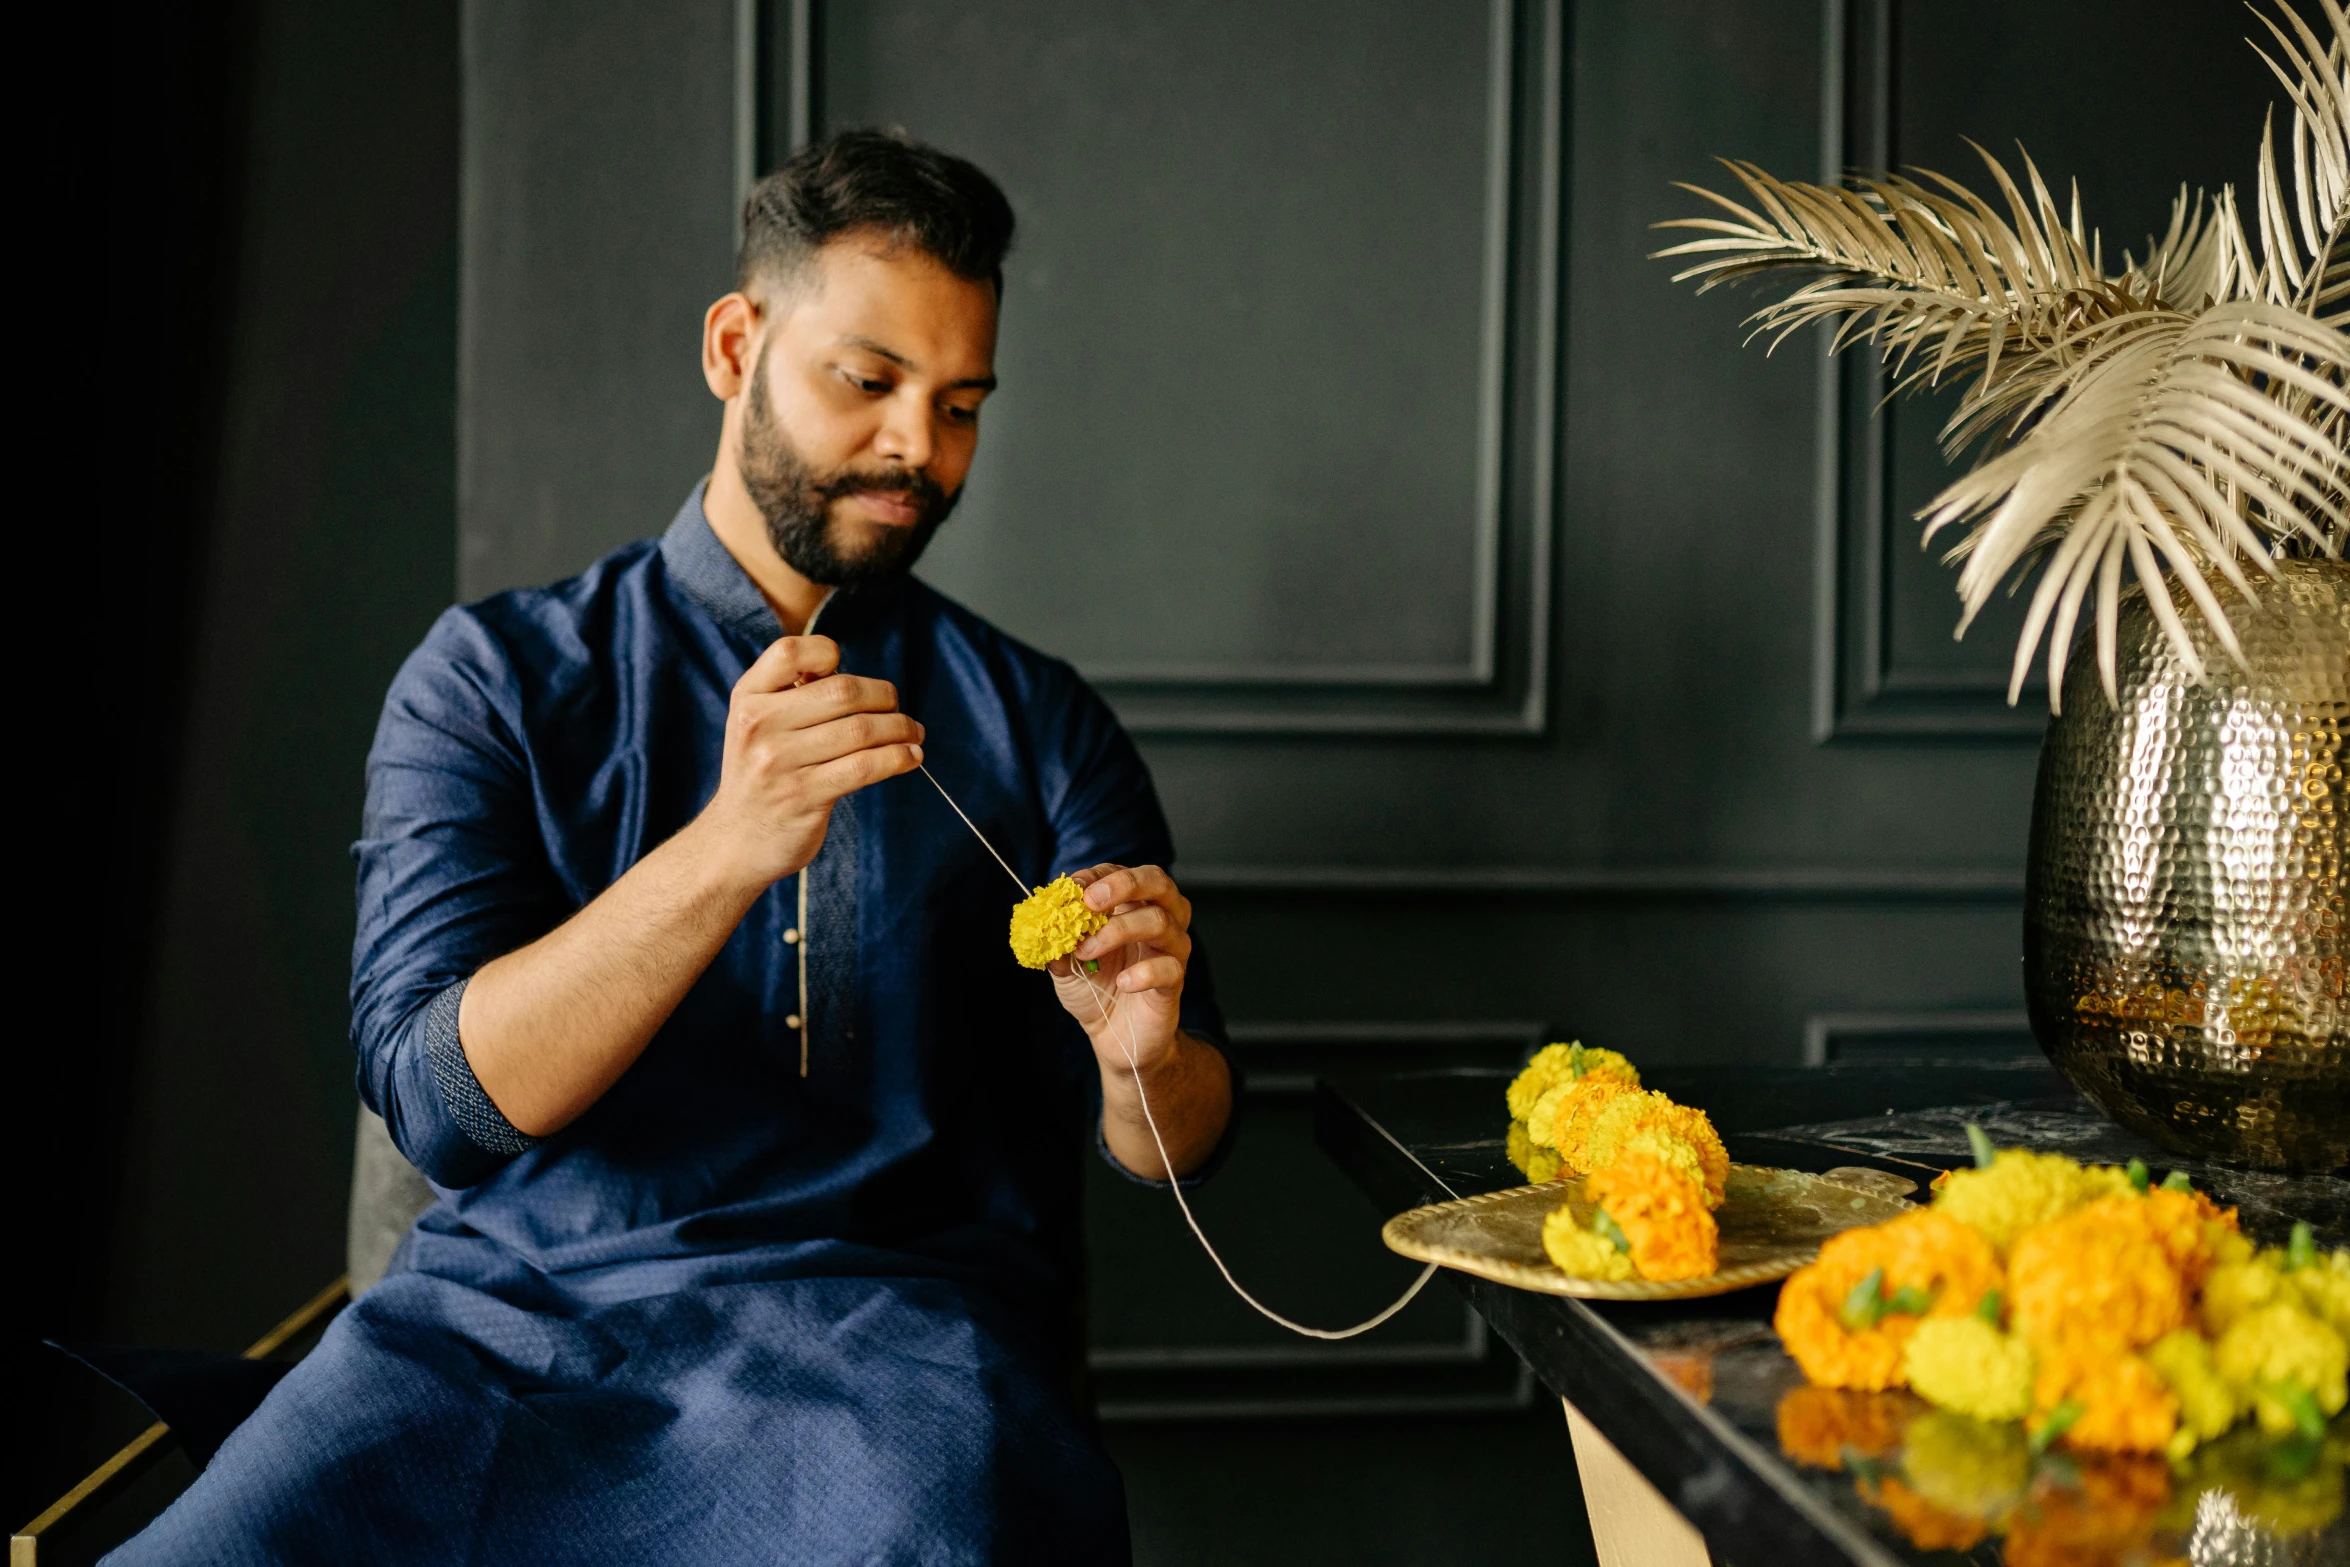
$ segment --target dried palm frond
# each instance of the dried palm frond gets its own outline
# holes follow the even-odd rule
[[[2021,438],[1943,492],[1927,509],[1927,535],[1972,518],[1982,519],[1953,553],[1966,559],[1959,581],[1966,625],[2012,567],[2036,550],[2048,556],[2015,657],[2009,696],[2016,699],[2043,629],[2053,629],[2049,652],[2052,703],[2057,699],[2073,627],[2085,595],[2096,582],[2099,669],[2109,693],[2116,685],[2116,585],[2124,561],[2147,587],[2150,607],[2196,676],[2203,672],[2161,579],[2167,565],[2229,652],[2241,656],[2234,632],[2205,579],[2215,569],[2249,599],[2255,592],[2236,560],[2240,553],[2268,567],[2271,553],[2244,520],[2245,502],[2261,518],[2283,520],[2328,554],[2350,528],[2339,487],[2344,455],[2259,383],[2296,389],[2317,405],[2350,414],[2350,398],[2339,382],[2338,336],[2301,313],[2263,302],[2221,304],[2194,316],[2160,310],[2077,330],[2061,348],[2069,363],[2032,389],[2035,417]],[[2335,380],[2306,367],[2335,354]]]
[[[2012,669],[2012,704],[2047,632],[2053,709],[2077,618],[2094,592],[2100,672],[2109,698],[2116,689],[2115,619],[2126,567],[2190,668],[2201,668],[2164,579],[2172,574],[2231,655],[2241,651],[2208,579],[2216,575],[2253,597],[2245,565],[2270,574],[2279,555],[2341,555],[2350,537],[2350,241],[2350,21],[2339,0],[2320,0],[2332,37],[2324,41],[2292,10],[2261,18],[2278,53],[2256,47],[2291,97],[2290,180],[2279,174],[2272,123],[2263,129],[2251,241],[2231,187],[2212,199],[2180,190],[2165,235],[2110,273],[2077,196],[2062,208],[2027,155],[2021,183],[1979,146],[2002,207],[1939,174],[1855,176],[1840,188],[1777,179],[1749,163],[1726,163],[1752,205],[1684,184],[1723,214],[1658,224],[1704,235],[1655,254],[1698,259],[1674,276],[1706,288],[1764,273],[1797,269],[1812,277],[1748,319],[1772,346],[1811,322],[1835,322],[1834,348],[1873,342],[1885,356],[1895,394],[1973,376],[1940,438],[1952,459],[1976,447],[1984,460],[1921,510],[1926,535],[1972,523],[1948,559],[1962,559],[1960,635],[2007,577],[2042,571]]]

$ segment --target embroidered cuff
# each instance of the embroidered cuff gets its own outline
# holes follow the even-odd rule
[[[470,979],[456,982],[428,1004],[423,1021],[425,1049],[443,1101],[461,1131],[476,1147],[500,1156],[516,1156],[534,1147],[538,1141],[515,1128],[485,1093],[464,1054],[459,1035],[459,1006]]]

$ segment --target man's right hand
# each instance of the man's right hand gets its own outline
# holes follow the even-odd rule
[[[733,688],[717,793],[692,824],[648,853],[607,889],[547,936],[481,967],[461,998],[459,1040],[483,1090],[518,1131],[547,1136],[586,1110],[628,1069],[768,886],[806,866],[823,846],[833,803],[860,787],[913,770],[921,760],[922,725],[898,712],[894,686],[838,672],[839,647],[827,637],[779,639]]]
[[[693,826],[739,874],[763,888],[806,867],[823,847],[833,803],[858,789],[914,770],[922,762],[924,726],[897,710],[897,689],[887,681],[839,673],[839,647],[825,636],[779,638],[732,687],[718,790]]]

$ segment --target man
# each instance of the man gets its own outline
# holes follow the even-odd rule
[[[906,575],[962,489],[989,389],[1011,209],[973,165],[901,139],[856,132],[803,151],[748,199],[737,287],[706,314],[702,365],[725,410],[715,469],[662,537],[616,551],[573,580],[448,612],[394,681],[370,759],[353,994],[361,1094],[439,1191],[381,1284],[348,1309],[172,1509],[120,1554],[124,1561],[1101,1562],[1127,1555],[1122,1488],[1073,1394],[1082,1140],[1137,1180],[1196,1177],[1229,1134],[1231,1091],[1216,1012],[1147,772],[1112,716],[1067,666],[1016,643]],[[1109,921],[1046,986],[1007,954],[1008,878],[917,766],[924,763],[1027,883],[1071,870]]]

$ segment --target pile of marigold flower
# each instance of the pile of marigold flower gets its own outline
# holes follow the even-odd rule
[[[2077,1451],[2185,1457],[2250,1416],[2264,1439],[2318,1442],[2345,1402],[2350,1359],[2350,1251],[2321,1252],[2301,1224],[2286,1247],[2260,1250],[2239,1232],[2234,1209],[2221,1210],[2179,1173],[2153,1185],[2143,1164],[2092,1168],[2058,1155],[1999,1149],[1971,1127],[1979,1167],[1943,1177],[1931,1206],[1837,1236],[1783,1286],[1774,1326],[1812,1384],[1865,1391],[1907,1387],[1942,1410],[1983,1422],[2017,1422],[2031,1452],[2058,1443]]]
[[[1729,1161],[1720,1139],[1704,1113],[1640,1087],[1638,1072],[1622,1054],[1575,1044],[1551,1044],[1537,1054],[1506,1091],[1511,1120],[1507,1142],[1508,1159],[1537,1184],[1565,1175],[1584,1175],[1589,1217],[1579,1219],[1573,1203],[1564,1203],[1546,1218],[1542,1240],[1547,1254],[1564,1273],[1588,1278],[1674,1280],[1705,1277],[1718,1269],[1719,1236],[1713,1213],[1723,1200]]]

